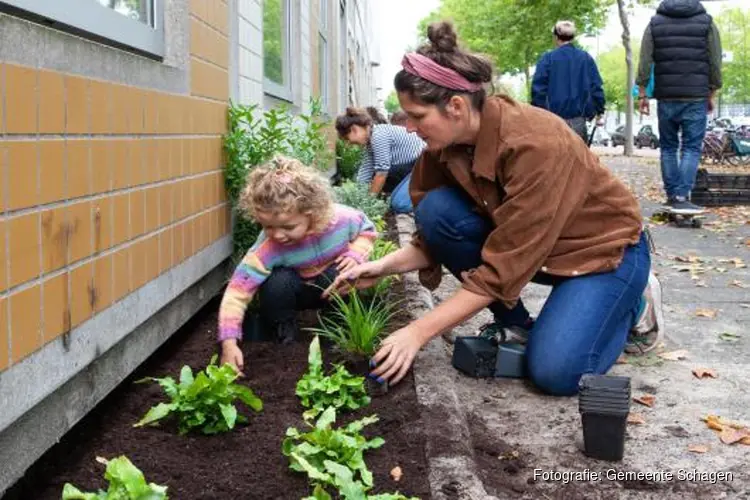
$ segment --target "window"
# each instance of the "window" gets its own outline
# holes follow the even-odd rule
[[[290,101],[292,100],[290,52],[290,0],[264,0],[263,5],[263,42],[264,88],[266,92],[276,97]]]
[[[329,107],[329,72],[328,27],[328,0],[319,0],[320,6],[318,44],[318,68],[320,100],[323,112],[327,112]]]
[[[62,1],[38,0],[1,0],[0,11],[49,26],[106,44],[132,51],[154,58],[164,58],[163,0],[66,0]]]

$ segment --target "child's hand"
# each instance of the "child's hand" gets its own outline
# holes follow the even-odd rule
[[[335,263],[337,264],[337,269],[339,273],[345,273],[353,268],[358,265],[357,261],[351,257],[341,256],[336,259]]]
[[[221,350],[220,367],[227,363],[233,366],[237,372],[242,377],[244,377],[243,368],[244,366],[242,350],[238,347],[236,339],[229,339],[222,342]]]

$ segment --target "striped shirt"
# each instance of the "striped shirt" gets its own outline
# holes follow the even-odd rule
[[[405,127],[383,124],[372,125],[371,137],[363,160],[359,167],[357,175],[357,182],[369,184],[376,172],[387,172],[392,166],[413,163],[421,154],[425,144],[416,133],[408,132]]]
[[[364,262],[368,257],[377,235],[374,225],[365,214],[355,209],[337,204],[334,208],[333,218],[326,228],[318,233],[309,234],[298,243],[291,245],[282,245],[266,237],[263,231],[237,267],[225,291],[219,311],[218,341],[235,338],[240,339],[242,335],[242,325],[246,310],[255,293],[276,267],[286,267],[295,269],[305,281],[323,273],[340,256],[350,257],[359,263]]]

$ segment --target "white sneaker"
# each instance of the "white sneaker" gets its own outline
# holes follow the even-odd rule
[[[642,295],[645,300],[645,305],[631,331],[624,351],[630,354],[644,354],[654,349],[661,341],[665,333],[665,327],[662,302],[662,292],[660,283],[657,277],[650,271],[648,283]]]

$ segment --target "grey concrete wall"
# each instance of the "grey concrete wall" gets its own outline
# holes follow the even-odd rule
[[[166,1],[165,12],[165,61],[161,62],[84,39],[76,36],[4,14],[0,14],[0,60],[23,65],[76,74],[123,84],[150,88],[177,93],[189,93],[189,29],[188,25],[189,1],[185,0]]]
[[[70,350],[66,353],[61,352],[61,342],[52,344],[25,366],[26,381],[17,377],[12,385],[17,390],[16,397],[23,397],[24,387],[34,393],[40,389],[29,384],[30,379],[38,380],[48,374],[63,382],[55,391],[17,419],[0,434],[0,496],[21,477],[36,460],[94,407],[203,306],[220,292],[225,283],[228,263],[224,258],[231,243],[228,237],[217,242],[124,300],[121,307],[112,308],[87,324],[84,331],[74,331]],[[3,401],[1,418],[8,420],[5,409],[15,408],[16,404],[7,407]],[[110,338],[113,330],[128,333],[117,339]],[[72,363],[60,361],[70,358],[72,353],[80,359]],[[7,380],[0,380],[4,391],[8,390]],[[62,378],[63,372],[75,372],[66,378]],[[59,357],[56,367],[50,362]],[[25,376],[17,371],[14,376]]]

